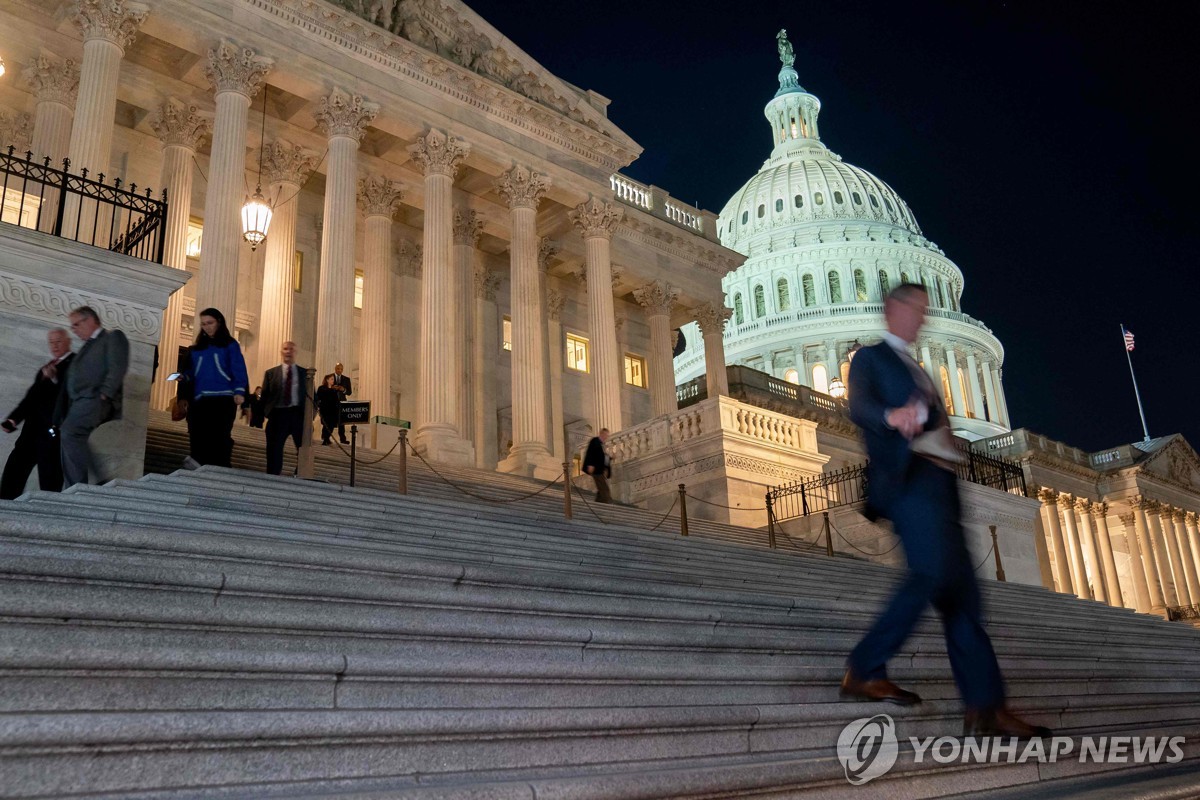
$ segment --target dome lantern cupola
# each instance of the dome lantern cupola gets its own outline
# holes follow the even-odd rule
[[[798,75],[794,68],[794,52],[785,30],[780,30],[777,36],[777,45],[782,67],[779,73],[779,88],[775,96],[766,106],[765,115],[771,125],[776,152],[789,149],[796,144],[820,144],[817,120],[820,109],[820,100],[805,90],[798,82]]]

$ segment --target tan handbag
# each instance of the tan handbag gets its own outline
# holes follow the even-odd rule
[[[172,399],[169,408],[172,421],[181,421],[186,418],[188,407],[188,402],[177,397]]]

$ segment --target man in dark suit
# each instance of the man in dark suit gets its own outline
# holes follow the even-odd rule
[[[306,379],[306,369],[295,364],[296,344],[288,341],[283,343],[281,350],[281,364],[266,370],[263,378],[262,405],[266,420],[266,457],[268,474],[278,475],[282,473],[284,447],[288,438],[292,439],[298,452],[301,445],[303,426],[311,421],[303,412],[307,402]]]
[[[590,440],[584,457],[583,466],[584,472],[592,476],[597,489],[596,502],[608,504],[612,502],[608,479],[611,475],[611,463],[610,458],[604,446],[609,436],[608,428],[602,428],[597,435]]]
[[[351,379],[343,374],[344,367],[341,362],[335,364],[334,373],[334,388],[338,393],[339,404],[350,396],[352,393],[352,384]],[[340,416],[340,405],[339,405],[338,426],[338,432],[341,444],[349,444],[345,431],[345,425]]]
[[[59,393],[54,419],[58,427],[65,487],[80,483],[87,483],[92,459],[88,441],[95,428],[107,421],[120,418],[122,411],[123,384],[129,361],[129,343],[122,331],[103,329],[96,310],[83,305],[69,314],[72,332],[84,343],[69,369],[64,390]]]
[[[955,474],[947,462],[957,458],[948,427],[947,415],[932,380],[908,352],[924,321],[929,296],[921,285],[901,284],[885,300],[886,333],[883,342],[859,350],[851,364],[848,389],[851,419],[862,429],[869,457],[867,480],[870,515],[889,519],[904,546],[909,573],[882,615],[850,655],[841,690],[843,697],[908,705],[919,703],[921,698],[887,680],[886,663],[905,642],[925,608],[932,603],[942,619],[952,671],[965,706],[964,735],[1049,736],[1049,730],[1023,722],[1006,710],[1003,682],[993,648],[982,624],[980,595],[960,520],[960,502]]]
[[[71,345],[69,333],[65,329],[57,328],[49,331],[47,339],[52,359],[40,369],[21,402],[0,425],[8,433],[13,433],[23,421],[24,426],[9,457],[0,480],[0,499],[14,499],[22,493],[34,467],[38,467],[39,487],[45,491],[61,491],[63,487],[63,476],[58,438],[51,431],[58,397],[64,386],[74,354],[70,352]]]

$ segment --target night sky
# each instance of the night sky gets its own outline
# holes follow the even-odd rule
[[[519,0],[466,0],[472,8],[560,78],[612,98],[609,117],[646,150],[625,173],[714,212],[761,167],[773,144],[762,110],[777,89],[776,31],[787,28],[801,85],[821,99],[820,132],[829,149],[888,182],[908,202],[926,236],[941,246],[966,276],[962,309],[991,327],[1006,348],[1005,383],[1013,423],[1090,451],[1142,439],[1119,323],[1137,335],[1133,357],[1151,436],[1180,432],[1200,449],[1196,311],[1200,302],[1196,111],[1200,85],[1195,56],[1199,3],[1098,4],[1027,2],[815,2],[689,3],[616,0],[594,3]]]

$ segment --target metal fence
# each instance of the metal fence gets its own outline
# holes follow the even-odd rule
[[[0,190],[0,221],[40,231],[156,263],[162,263],[165,232],[167,198],[165,189],[157,200],[149,188],[139,195],[136,183],[124,188],[119,178],[107,183],[105,174],[100,173],[93,179],[86,168],[77,175],[70,174],[70,162],[64,158],[62,170],[52,167],[49,158],[36,163],[29,152],[19,156],[11,145],[0,156],[0,177],[4,181]]]

